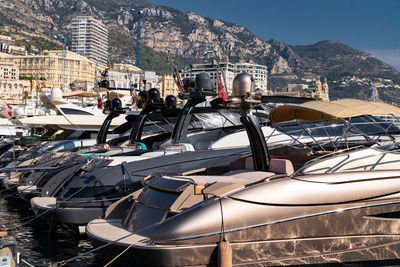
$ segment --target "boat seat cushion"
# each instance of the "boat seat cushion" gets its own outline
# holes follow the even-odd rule
[[[222,175],[206,175],[184,176],[191,179],[199,184],[209,184],[221,182],[230,183],[237,183],[245,185],[266,179],[275,175],[275,173],[269,172],[256,171],[242,170],[233,170],[235,171],[230,171]],[[180,178],[179,175],[175,177]]]
[[[271,158],[269,162],[269,171],[278,174],[283,174],[290,175],[294,172],[294,168],[290,160],[284,159],[275,158]],[[245,159],[245,169],[248,170],[254,170],[253,159],[251,156]]]
[[[294,173],[294,168],[290,160],[285,159],[271,158],[269,167],[269,171],[279,174],[283,174],[290,175]]]

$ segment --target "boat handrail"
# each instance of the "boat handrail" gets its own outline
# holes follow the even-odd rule
[[[369,142],[377,143],[382,136],[387,136],[393,143],[397,142],[393,136],[393,132],[390,132],[390,127],[395,126],[389,123],[389,127],[383,127],[384,124],[388,124],[388,122],[382,121],[377,121],[368,116],[366,121],[360,122],[353,122],[345,121],[342,123],[336,123],[327,125],[321,120],[311,122],[297,121],[297,124],[291,124],[291,126],[299,126],[299,129],[288,130],[283,127],[289,124],[281,125],[273,125],[276,129],[290,137],[294,142],[303,146],[315,152],[315,150],[308,144],[304,142],[305,135],[306,136],[315,142],[312,142],[324,151],[324,141],[331,144],[336,151],[339,147],[339,144],[345,142],[348,148],[348,140],[357,136],[361,137]],[[342,135],[333,137],[327,130],[338,126],[343,126]],[[368,133],[361,130],[360,125],[366,126],[371,125],[381,130],[373,133]],[[313,131],[324,129],[325,135],[321,136],[314,136]],[[310,124],[319,124],[311,127],[305,127],[305,124]],[[274,131],[267,138],[268,141],[273,135]]]
[[[318,169],[313,169],[311,172],[326,170],[324,173],[333,173],[337,172],[348,164],[361,160],[375,157],[380,156],[378,159],[370,163],[363,165],[357,165],[357,167],[349,168],[348,170],[364,168],[362,169],[372,171],[378,166],[391,163],[400,162],[400,158],[395,160],[387,161],[382,161],[384,157],[385,157],[389,154],[394,154],[392,153],[400,152],[400,149],[394,149],[396,150],[384,151],[379,151],[375,150],[376,153],[368,155],[362,155],[353,159],[349,160],[351,154],[344,154],[345,158],[341,160],[332,166],[323,167]],[[331,155],[342,153],[344,151],[339,151],[333,153],[316,158],[308,162],[301,168],[291,175],[291,176],[308,174],[304,170],[311,166],[314,163]]]

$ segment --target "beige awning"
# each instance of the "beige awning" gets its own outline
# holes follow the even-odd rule
[[[357,99],[343,99],[336,101],[329,102],[319,101],[310,101],[297,106],[291,105],[286,105],[277,107],[271,110],[269,114],[270,121],[275,123],[280,122],[289,121],[294,119],[307,120],[325,120],[338,121],[340,118],[347,119],[358,116],[367,115],[396,115],[400,116],[400,108],[393,105],[379,102],[369,102]]]
[[[111,100],[115,98],[119,98],[130,95],[130,91],[126,90],[127,91],[118,91],[110,90],[106,88],[102,87],[99,88],[99,89],[103,96],[103,97],[108,99]],[[108,98],[107,96],[108,93]]]
[[[97,97],[97,93],[95,92],[90,92],[79,90],[77,91],[67,92],[62,94],[63,99],[64,98],[69,97],[76,97],[74,96],[81,97]]]
[[[75,91],[63,93],[62,97],[64,98],[69,97],[86,97],[90,98],[90,97],[94,98],[98,96],[98,93],[96,92],[90,92],[84,91],[78,90],[80,91]],[[102,96],[107,98],[107,94],[108,94],[108,98],[111,100],[115,98],[119,98],[129,94],[129,92],[126,93],[128,94],[117,93],[119,92],[109,90],[105,89],[107,90],[100,90],[102,95]]]

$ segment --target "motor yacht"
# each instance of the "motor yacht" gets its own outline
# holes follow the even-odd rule
[[[295,265],[333,263],[378,263],[389,260],[397,260],[399,251],[398,220],[400,212],[400,160],[398,144],[394,142],[391,146],[378,144],[362,150],[350,150],[336,151],[334,155],[325,155],[310,162],[296,172],[291,161],[285,158],[275,158],[269,151],[259,126],[248,112],[256,101],[251,98],[252,78],[245,73],[234,78],[233,91],[235,99],[230,103],[240,105],[242,120],[251,139],[252,156],[247,155],[217,171],[213,168],[194,171],[189,175],[151,175],[144,180],[145,187],[114,203],[106,212],[106,218],[93,220],[86,227],[87,235],[98,245],[102,244],[107,249],[138,265],[165,266],[195,266],[214,265],[223,266],[242,265]],[[336,121],[363,114],[373,115],[377,112],[396,115],[400,110],[393,106],[387,106],[386,110],[365,109],[360,113],[355,112],[348,117],[350,110],[316,112],[309,108],[289,107],[294,111],[292,115],[282,114],[286,118],[281,120],[274,116],[274,110],[269,114],[272,122],[309,117]]]
[[[80,175],[84,172],[88,172],[92,168],[99,168],[108,166],[112,161],[112,157],[125,157],[142,154],[154,147],[159,143],[170,137],[173,123],[179,113],[180,109],[175,107],[176,101],[173,103],[161,101],[156,102],[149,100],[145,107],[139,114],[132,112],[127,113],[126,119],[132,127],[130,134],[118,137],[107,141],[107,135],[109,126],[112,119],[122,113],[121,104],[115,99],[111,102],[112,106],[108,109],[109,114],[102,126],[97,138],[97,143],[94,147],[78,150],[71,154],[66,155],[64,162],[68,162],[68,164],[60,164],[59,161],[53,161],[52,169],[31,175],[26,180],[25,185],[20,185],[17,189],[21,198],[29,200],[31,197],[40,195],[43,187],[52,179],[51,184],[63,184],[74,176]],[[157,89],[150,89],[150,94]],[[41,165],[38,169],[39,172],[43,169]],[[168,97],[167,95],[167,99],[174,100],[174,98]],[[34,171],[38,168],[33,168]],[[19,179],[20,184],[22,179]]]
[[[44,116],[37,116],[19,119],[19,122],[24,125],[33,126],[44,126],[49,129],[56,131],[60,129],[68,131],[84,130],[98,132],[107,115],[103,114],[103,112],[95,106],[82,107],[71,103],[63,99],[61,91],[57,88],[52,91],[51,97],[45,94],[40,95],[40,100],[47,109],[55,111],[55,114],[47,114]],[[118,117],[110,124],[110,130],[122,124],[124,121],[124,117]]]
[[[207,105],[201,104],[206,100],[205,89],[209,90],[209,85],[198,87],[187,92],[187,102],[175,124],[171,139],[159,146],[159,150],[147,153],[134,157],[134,161],[128,162],[129,157],[114,157],[108,168],[94,170],[67,180],[50,180],[43,188],[41,198],[32,198],[31,203],[34,211],[38,214],[50,209],[55,209],[52,213],[53,221],[79,225],[85,224],[93,218],[103,216],[106,209],[113,202],[125,195],[143,186],[143,178],[154,172],[183,172],[189,170],[214,166],[225,165],[239,157],[243,153],[248,153],[249,139],[243,138],[243,126],[238,113],[231,112],[216,104]],[[211,149],[213,142],[229,136],[231,140],[228,145],[222,145]],[[265,121],[266,115],[263,110],[255,110],[254,113],[260,121]],[[197,81],[198,85],[204,82],[200,76]],[[266,134],[270,131],[269,127],[265,127]],[[120,164],[113,165],[115,161]],[[205,80],[209,82],[209,77]]]

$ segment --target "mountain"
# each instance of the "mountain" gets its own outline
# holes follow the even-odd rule
[[[48,47],[49,24],[47,16],[51,16],[56,26],[55,31],[66,36],[71,36],[71,20],[78,15],[91,15],[101,20],[109,28],[110,61],[135,60],[137,20],[135,15],[125,11],[120,11],[120,7],[140,9],[146,11],[142,16],[142,67],[162,73],[170,72],[170,63],[166,57],[172,58],[173,63],[182,67],[204,60],[204,51],[218,49],[233,62],[250,60],[268,66],[270,74],[269,87],[273,90],[278,90],[290,82],[302,82],[302,78],[319,76],[327,78],[332,99],[343,97],[356,97],[365,99],[375,91],[381,100],[400,103],[400,73],[388,65],[376,59],[371,55],[334,41],[322,41],[312,45],[299,46],[286,44],[274,39],[265,41],[242,26],[232,23],[201,16],[192,12],[184,12],[164,6],[156,6],[145,0],[0,0],[0,30],[2,34],[10,35],[17,39],[17,43],[26,45],[31,52],[37,52]]]
[[[298,55],[301,60],[301,68],[295,71],[300,74],[304,74],[308,71],[326,77],[331,88],[334,88],[333,97],[354,97],[367,99],[367,96],[372,93],[375,89],[378,89],[380,99],[389,102],[399,102],[400,96],[400,73],[394,68],[383,62],[378,60],[368,53],[356,50],[346,45],[332,41],[322,41],[315,44],[306,46],[291,46],[294,52]]]

